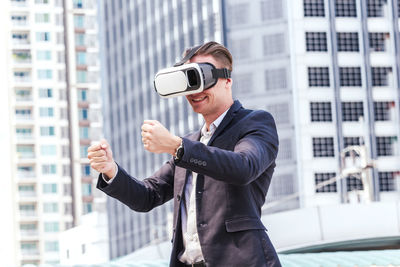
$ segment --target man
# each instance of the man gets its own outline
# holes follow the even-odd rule
[[[278,149],[278,140],[275,124],[271,115],[264,111],[255,111],[244,109],[240,103],[232,98],[232,79],[220,77],[214,86],[199,93],[185,96],[195,112],[203,115],[205,123],[201,130],[181,138],[172,134],[158,121],[146,120],[142,126],[142,139],[145,149],[154,153],[168,153],[173,157],[150,177],[141,181],[132,177],[120,166],[114,162],[109,144],[104,140],[88,149],[88,157],[93,168],[103,174],[99,177],[97,187],[107,194],[121,201],[135,211],[146,212],[172,199],[174,203],[173,232],[173,247],[170,266],[236,266],[240,267],[249,266],[259,267],[281,266],[274,248],[261,221],[261,208],[264,203],[275,165],[275,160]],[[217,67],[232,70],[232,56],[225,47],[215,42],[209,42],[202,45],[190,59],[189,63],[210,63]]]

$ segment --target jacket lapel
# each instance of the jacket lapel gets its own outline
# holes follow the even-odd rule
[[[221,123],[218,127],[208,143],[208,145],[212,145],[212,144],[216,137],[220,135],[224,129],[232,120],[236,114],[239,109],[243,107],[242,106],[241,103],[237,100],[236,99],[228,111]]]

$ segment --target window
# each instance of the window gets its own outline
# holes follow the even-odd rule
[[[55,133],[54,126],[49,126],[47,127],[40,127],[40,132],[41,136],[55,136]]]
[[[249,4],[247,3],[242,3],[238,4],[230,5],[228,7],[229,10],[227,14],[228,14],[229,22],[230,25],[241,25],[245,24],[249,22],[249,18],[251,17],[249,13]]]
[[[85,89],[78,89],[77,94],[78,92],[78,101],[87,101],[88,99],[88,91]]]
[[[71,169],[69,164],[63,164],[63,176],[70,176],[71,174]]]
[[[50,41],[50,33],[48,32],[37,32],[36,35],[36,40],[39,42],[46,42]]]
[[[356,1],[354,0],[335,0],[335,9],[336,17],[357,17]]]
[[[249,59],[251,56],[251,49],[248,48],[251,47],[251,42],[252,42],[251,38],[247,37],[239,39],[231,40],[231,49],[232,53],[234,56],[234,60],[240,60]]]
[[[32,185],[19,185],[18,188],[18,192],[19,190],[20,194],[25,195],[34,195],[35,191],[35,187]]]
[[[88,118],[88,109],[86,108],[80,108],[78,112],[79,112],[79,120],[87,120]]]
[[[79,128],[80,134],[80,138],[83,139],[88,139],[89,137],[89,128],[87,127],[81,127]]]
[[[46,175],[51,174],[56,174],[56,165],[54,164],[46,164],[42,165],[42,174]]]
[[[277,157],[277,161],[287,160],[291,160],[292,158],[292,140],[289,138],[285,138],[287,139],[280,139],[279,142],[279,152]]]
[[[71,184],[64,184],[63,187],[63,195],[66,196],[70,196],[72,193],[72,188]]]
[[[77,64],[83,65],[87,64],[86,61],[86,52],[77,52]]]
[[[324,0],[304,0],[303,2],[304,12],[304,16],[307,17],[324,17],[325,15],[324,4]]]
[[[24,101],[28,101],[32,100],[31,94],[31,90],[27,89],[16,89],[15,93],[17,101],[18,100]]]
[[[26,138],[31,138],[32,136],[32,129],[30,128],[17,128],[16,127],[15,132],[17,136],[17,137]]]
[[[35,14],[35,22],[38,23],[48,23],[50,21],[50,17],[48,13],[39,13]]]
[[[236,73],[233,78],[235,82],[233,84],[233,92],[235,92],[237,94],[249,94],[254,90],[253,83],[253,73],[239,73],[241,74]]]
[[[328,172],[330,173],[316,173],[314,174],[315,182],[315,186],[319,186],[317,185],[327,181],[336,176],[336,173],[332,172]],[[316,193],[322,193],[333,192],[337,192],[337,185],[336,181],[333,181],[333,182],[316,189]]]
[[[342,117],[343,121],[347,122],[350,121],[359,121],[359,118],[364,116],[363,111],[363,102],[342,102]]]
[[[392,73],[392,68],[390,67],[373,67],[371,68],[372,72],[372,85],[375,86],[389,86],[389,74]]]
[[[314,122],[331,122],[332,120],[332,116],[331,103],[329,102],[311,102],[310,105],[311,121]]]
[[[311,51],[315,51],[326,52],[327,50],[327,41],[326,32],[306,32],[306,51],[311,52]]]
[[[382,17],[384,16],[384,12],[383,8],[386,4],[387,6],[387,0],[367,0],[367,11],[368,17]]]
[[[40,61],[47,60],[51,60],[51,51],[45,50],[38,50],[37,53],[37,60],[42,60]]]
[[[65,158],[70,156],[70,149],[69,151],[70,147],[67,145],[62,145],[62,157],[66,157]]]
[[[93,211],[93,208],[92,203],[83,203],[83,213],[85,214],[89,213]]]
[[[42,79],[40,80],[47,79],[52,79],[52,70],[46,69],[41,69],[43,70],[38,70],[37,75],[38,75],[38,79]]]
[[[267,56],[276,55],[284,53],[286,49],[285,38],[284,34],[280,33],[278,34],[273,34],[264,36],[263,41],[263,47],[264,55]]]
[[[338,32],[337,35],[337,39],[338,51],[341,52],[358,52],[359,50],[358,32]]]
[[[82,158],[86,158],[87,156],[87,151],[89,147],[90,146],[81,145],[80,148],[80,157]]]
[[[59,245],[58,241],[45,241],[45,252],[58,252],[59,250]]]
[[[58,203],[54,202],[48,202],[43,204],[43,212],[46,213],[57,213],[58,211]]]
[[[73,1],[74,7],[75,8],[83,8],[83,0],[75,0]]]
[[[59,223],[57,222],[44,222],[44,231],[47,232],[59,232]]]
[[[89,183],[82,183],[82,195],[85,196],[91,196],[92,194],[92,185]]]
[[[77,73],[77,82],[82,83],[83,83],[87,82],[88,78],[87,80],[87,71],[82,71],[78,70]]]
[[[49,2],[49,0],[35,0],[35,3],[38,4],[48,4]]]
[[[49,184],[43,184],[43,193],[46,194],[53,194],[57,193],[57,184],[51,183]]]
[[[54,115],[54,108],[50,107],[41,107],[39,110],[40,117],[53,117]]]
[[[261,9],[260,7],[262,21],[266,21],[279,19],[283,17],[283,12],[282,1],[270,0],[264,0],[260,2],[261,6]]]
[[[363,185],[361,180],[359,176],[350,176],[346,178],[346,187],[348,192],[356,190],[363,190]]]
[[[348,147],[349,146],[359,146],[360,144],[360,137],[344,137],[344,148]]]
[[[390,37],[390,34],[388,33],[376,32],[370,32],[369,35],[369,44],[370,50],[377,52],[382,52],[387,51],[387,49],[386,44]]]
[[[374,115],[375,121],[390,121],[391,119],[391,109],[395,107],[395,102],[393,101],[391,102],[374,102]]]
[[[379,188],[381,192],[385,192],[394,191],[396,190],[395,176],[395,172],[378,172],[379,180]]]
[[[90,171],[91,173],[90,166],[89,164],[84,164],[86,165],[81,165],[81,172],[83,176],[90,176]]]
[[[49,88],[39,88],[39,97],[42,98],[52,98],[53,96],[53,89]]]
[[[357,87],[358,87],[362,86],[361,73],[361,68],[359,67],[340,67],[339,70],[340,82],[340,86]]]
[[[308,79],[309,87],[328,87],[330,86],[329,77],[329,68],[327,67],[308,67]]]
[[[265,72],[266,86],[266,90],[268,91],[272,91],[283,90],[287,88],[287,81],[286,68],[282,67],[284,68],[270,69],[266,70]]]
[[[85,44],[85,35],[80,33],[76,33],[75,36],[75,45],[78,46],[84,46]]]
[[[320,137],[316,138],[312,138],[313,144],[313,153],[314,157],[334,157],[334,141],[332,137]]]
[[[44,156],[56,156],[56,146],[54,145],[42,145],[41,148],[41,155]]]
[[[72,203],[64,203],[64,214],[67,215],[72,214]]]
[[[84,15],[74,15],[74,26],[77,28],[84,28],[85,25],[84,20],[85,19]]]
[[[277,125],[281,125],[288,124],[291,122],[290,115],[291,113],[289,107],[289,103],[287,102],[280,102],[282,103],[277,103],[271,104],[266,106],[266,110],[272,114],[275,120]]]
[[[397,143],[397,137],[395,136],[380,136],[382,137],[377,136],[376,138],[377,150],[377,155],[380,156],[393,156],[394,154],[394,147],[396,141]]]

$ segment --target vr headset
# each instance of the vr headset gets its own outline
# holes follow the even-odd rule
[[[163,69],[156,73],[154,80],[154,87],[156,91],[160,96],[165,98],[198,93],[210,88],[216,84],[219,78],[231,78],[231,71],[226,68],[217,69],[212,63],[193,63],[185,64],[201,47],[201,45],[193,48],[190,51],[183,59],[174,65],[174,67]]]

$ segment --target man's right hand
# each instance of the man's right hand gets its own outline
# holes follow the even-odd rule
[[[102,139],[98,144],[91,145],[88,149],[88,158],[90,161],[90,166],[97,171],[106,175],[110,179],[114,177],[116,173],[117,167],[116,169],[116,164],[113,159],[112,152],[110,146],[106,140]]]

